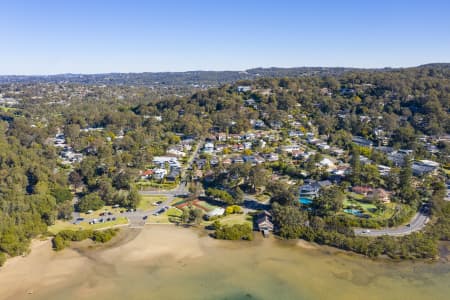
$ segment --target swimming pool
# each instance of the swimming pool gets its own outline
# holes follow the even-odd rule
[[[357,216],[361,215],[362,211],[358,209],[344,209],[344,212],[347,213],[352,214]]]
[[[304,205],[310,205],[312,203],[312,199],[308,198],[305,198],[301,197],[300,199],[299,197],[299,202]]]

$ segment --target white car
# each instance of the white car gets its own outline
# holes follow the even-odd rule
[[[372,232],[368,229],[362,231],[363,235],[364,234]]]

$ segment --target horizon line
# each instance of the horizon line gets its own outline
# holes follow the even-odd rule
[[[450,62],[431,62],[417,65],[401,66],[392,66],[370,67],[346,66],[293,66],[295,67],[287,66],[277,66],[263,67],[263,66],[248,68],[241,70],[212,69],[194,69],[178,71],[133,71],[129,72],[125,71],[96,72],[86,72],[74,73],[70,72],[60,73],[46,73],[24,74],[1,74],[0,72],[0,77],[14,76],[21,77],[19,76],[28,77],[45,77],[69,75],[96,75],[119,74],[139,74],[150,73],[154,74],[161,73],[179,73],[202,72],[245,72],[256,69],[292,69],[309,68],[344,69],[367,70],[397,69],[404,69],[413,68],[430,65],[450,64]]]

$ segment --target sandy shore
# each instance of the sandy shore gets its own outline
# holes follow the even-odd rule
[[[31,245],[31,251],[29,255],[25,257],[16,257],[9,259],[6,263],[0,270],[0,299],[21,299],[26,295],[30,295],[66,280],[76,273],[81,271],[81,269],[87,260],[74,251],[70,249],[60,252],[54,252],[51,247],[51,242],[49,239],[44,241],[38,240],[34,240]]]
[[[92,250],[88,247],[90,243],[84,243],[75,244],[73,249],[69,248],[59,252],[52,251],[50,240],[41,241],[37,240],[32,242],[30,255],[23,257],[10,258],[0,270],[0,299],[32,299],[48,289],[61,288],[65,285],[81,283],[81,276],[107,275],[117,273],[117,269],[134,265],[149,265],[161,258],[170,257],[176,260],[199,257],[205,253],[201,246],[203,239],[210,239],[206,237],[201,237],[199,232],[176,227],[172,225],[163,225],[152,227],[147,227],[141,231],[132,231],[128,232],[125,228],[118,239],[112,241],[110,245]],[[90,296],[91,286],[82,287],[78,289],[81,298]],[[104,289],[109,288],[105,284]]]
[[[147,262],[151,262],[156,258],[164,256],[171,256],[176,259],[193,258],[204,255],[201,245],[203,239],[195,230],[187,230],[183,228],[178,228],[172,225],[156,225],[154,226],[148,226],[139,233],[138,237],[126,243],[119,244],[118,246],[107,249],[98,253],[98,258],[108,262],[123,263],[130,263],[137,262],[144,265]]]

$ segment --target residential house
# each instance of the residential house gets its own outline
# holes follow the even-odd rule
[[[281,152],[292,153],[294,151],[299,151],[301,149],[299,145],[295,144],[293,145],[289,145],[281,146],[280,149]]]
[[[267,153],[269,154],[264,154],[262,155],[264,159],[265,159],[269,162],[274,162],[279,160],[279,157],[277,153]]]
[[[328,180],[318,181],[307,179],[304,185],[300,187],[299,191],[300,197],[313,198],[317,196],[320,190],[320,189],[328,187],[332,185],[331,181]]]
[[[203,152],[206,153],[210,153],[210,154],[214,152],[214,143],[210,142],[206,142],[204,145]]]
[[[153,174],[154,173],[153,170],[149,169],[148,169],[144,171],[141,171],[141,175],[140,173],[141,179],[149,179]]]
[[[206,213],[205,217],[206,219],[210,219],[217,216],[221,216],[225,213],[225,209],[221,207],[218,207]]]
[[[238,92],[243,93],[251,91],[252,87],[251,89],[251,86],[238,86],[236,89]]]
[[[370,198],[374,198],[376,197],[381,201],[386,204],[386,203],[390,203],[390,199],[391,193],[381,188],[378,188],[368,192],[367,197]]]
[[[158,168],[157,168],[153,170],[153,178],[157,180],[161,180],[162,179],[166,176],[167,172],[166,169]]]
[[[389,175],[389,174],[391,170],[391,168],[387,166],[381,165],[377,165],[378,170],[381,176],[385,176]]]
[[[269,232],[274,230],[274,226],[271,220],[272,217],[270,213],[266,211],[263,211],[263,212],[256,216],[256,223],[258,227],[258,230],[263,233],[263,234],[266,238],[269,234]]]
[[[373,145],[373,143],[371,141],[359,136],[356,136],[352,137],[352,142],[360,146],[368,147],[372,147]]]
[[[413,175],[418,176],[423,176],[423,175],[436,172],[439,167],[439,163],[433,161],[427,160],[421,160],[419,161],[415,161],[412,165],[412,167]]]
[[[367,196],[368,194],[373,192],[374,190],[373,188],[364,186],[355,186],[351,188],[352,192],[362,195]]]

